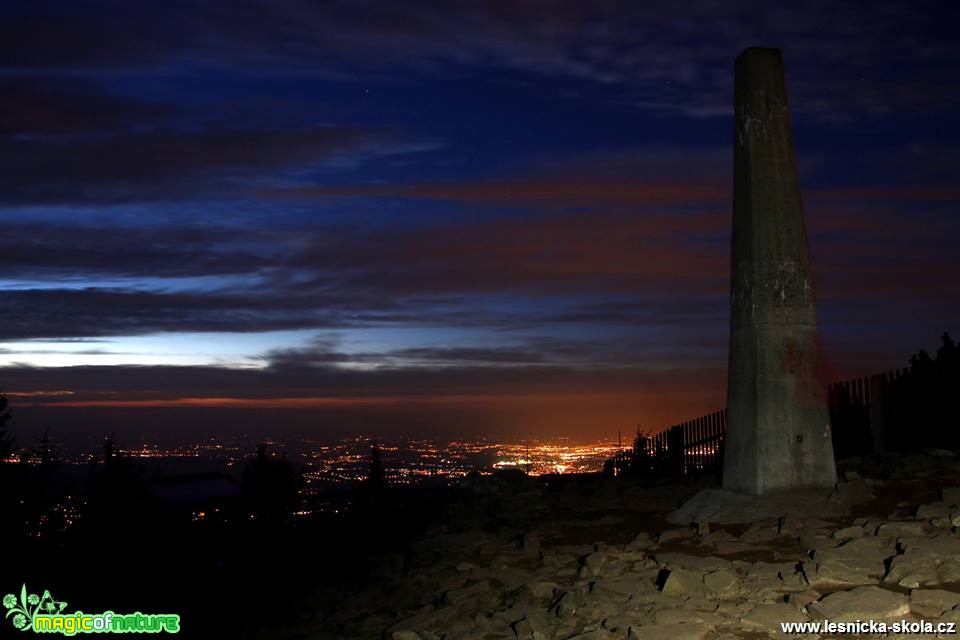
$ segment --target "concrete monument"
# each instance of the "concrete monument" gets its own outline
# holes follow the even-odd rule
[[[731,273],[731,326],[729,356],[727,429],[723,465],[723,488],[760,495],[772,490],[799,487],[828,487],[837,482],[825,388],[818,376],[818,349],[816,311],[809,248],[799,187],[782,59],[779,49],[748,48],[737,58],[735,73],[735,124],[734,189]]]

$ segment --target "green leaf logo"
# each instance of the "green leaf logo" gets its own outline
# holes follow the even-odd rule
[[[13,616],[12,623],[15,628],[25,631],[33,627],[35,616],[39,613],[53,614],[62,612],[67,603],[55,601],[48,590],[44,590],[42,597],[28,592],[25,583],[21,588],[19,599],[13,594],[8,594],[3,597],[2,604],[7,609],[6,618]]]

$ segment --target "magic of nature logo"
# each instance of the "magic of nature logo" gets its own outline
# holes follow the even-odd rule
[[[3,597],[2,604],[7,609],[6,618],[12,617],[13,626],[22,631],[32,630],[37,633],[60,633],[70,636],[80,633],[178,633],[180,629],[180,616],[176,614],[144,614],[137,612],[130,614],[117,614],[111,611],[95,614],[86,614],[80,611],[70,614],[62,613],[68,603],[56,600],[46,589],[40,597],[35,593],[29,593],[24,583],[18,596],[9,593]]]

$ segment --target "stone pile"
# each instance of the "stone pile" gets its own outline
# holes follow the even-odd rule
[[[843,484],[856,485],[858,500],[849,516],[829,518],[779,517],[736,525],[702,522],[678,527],[643,511],[650,528],[637,527],[622,506],[624,488],[609,491],[609,511],[595,510],[592,528],[581,520],[569,521],[568,497],[527,491],[524,499],[539,503],[526,522],[513,516],[511,524],[534,525],[522,530],[497,525],[483,530],[454,531],[440,527],[403,554],[380,558],[376,579],[346,594],[332,588],[305,597],[300,625],[263,632],[263,638],[431,640],[604,640],[655,639],[674,640],[782,636],[779,623],[829,620],[839,622],[860,620],[960,622],[960,457],[937,454],[943,474],[905,476],[893,465],[881,479],[849,471]],[[654,495],[690,495],[690,489],[651,487]],[[561,532],[576,529],[582,540],[562,539]],[[932,498],[914,503],[901,498],[913,494]],[[797,634],[796,638],[836,637],[828,634]],[[504,505],[516,500],[517,494],[500,496]],[[605,491],[592,485],[597,500]]]

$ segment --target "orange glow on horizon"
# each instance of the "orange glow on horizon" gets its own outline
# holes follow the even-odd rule
[[[207,397],[139,399],[124,400],[116,399],[101,399],[71,400],[56,402],[21,402],[19,406],[70,407],[160,408],[165,407],[222,407],[279,409],[288,408],[323,408],[328,407],[380,405],[384,406],[425,405],[481,405],[490,407],[543,402],[553,403],[563,400],[556,394],[538,393],[534,394],[473,394],[426,396],[293,397],[270,398]],[[621,394],[582,392],[564,395],[565,399],[573,396],[582,400],[604,401],[619,398]],[[38,393],[32,394],[7,393],[6,395],[73,395],[73,392],[53,394]]]

